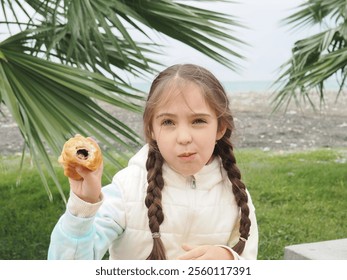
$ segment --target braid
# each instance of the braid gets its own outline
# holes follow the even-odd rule
[[[160,225],[164,219],[162,208],[161,198],[162,198],[161,192],[164,186],[164,181],[162,175],[162,166],[164,161],[156,145],[149,145],[149,149],[148,156],[146,164],[147,172],[147,182],[148,180],[147,194],[145,200],[145,204],[148,209],[149,227],[151,231],[156,236],[153,236],[153,246],[152,250],[150,254],[147,258],[149,260],[166,260],[165,250],[164,246],[160,237],[159,231]]]
[[[241,174],[239,169],[236,165],[236,159],[233,152],[233,148],[232,144],[229,139],[228,134],[232,134],[228,130],[223,137],[217,142],[214,153],[220,156],[222,160],[223,167],[227,172],[228,177],[232,184],[232,190],[236,200],[237,204],[241,211],[240,228],[239,230],[240,234],[240,239],[238,243],[233,247],[233,250],[240,254],[243,252],[245,245],[246,240],[248,239],[251,223],[249,216],[248,197],[246,191],[246,187],[241,180]]]

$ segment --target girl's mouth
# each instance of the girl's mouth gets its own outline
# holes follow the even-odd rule
[[[183,160],[190,160],[194,159],[196,153],[183,153],[177,156]]]

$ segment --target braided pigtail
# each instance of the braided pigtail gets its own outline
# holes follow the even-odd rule
[[[217,142],[214,153],[220,156],[222,160],[223,167],[227,172],[228,177],[232,184],[232,190],[234,194],[237,204],[239,207],[241,212],[240,227],[239,231],[240,235],[239,241],[232,249],[239,254],[243,252],[245,245],[247,239],[248,239],[251,223],[249,217],[248,196],[246,192],[246,188],[245,184],[241,180],[241,174],[239,169],[236,165],[236,159],[233,152],[233,148],[232,144],[229,139],[230,139],[231,131],[228,129],[224,136]]]
[[[164,161],[160,153],[156,144],[152,145],[150,143],[149,148],[148,157],[146,162],[148,187],[147,188],[147,194],[145,200],[145,204],[148,209],[149,227],[152,233],[153,241],[153,246],[152,250],[150,254],[147,258],[147,260],[165,260],[166,258],[164,245],[160,237],[160,225],[163,221],[164,217],[161,200],[162,196],[161,192],[164,186],[164,182],[162,174],[162,166]]]

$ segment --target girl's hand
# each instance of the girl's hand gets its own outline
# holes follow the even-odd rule
[[[73,192],[80,198],[85,201],[90,203],[94,203],[98,202],[101,192],[101,180],[103,169],[103,163],[96,171],[91,171],[85,168],[81,167],[76,167],[76,172],[84,178],[81,180],[76,180],[69,178],[70,187]]]
[[[185,244],[181,246],[187,253],[184,254],[177,258],[180,260],[230,260],[234,259],[234,258],[231,252],[226,249],[222,247],[210,245],[197,246],[193,246]]]

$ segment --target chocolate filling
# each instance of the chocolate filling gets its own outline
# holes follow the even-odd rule
[[[88,150],[84,149],[78,149],[76,153],[77,157],[83,160],[86,160],[87,159],[89,155]]]

